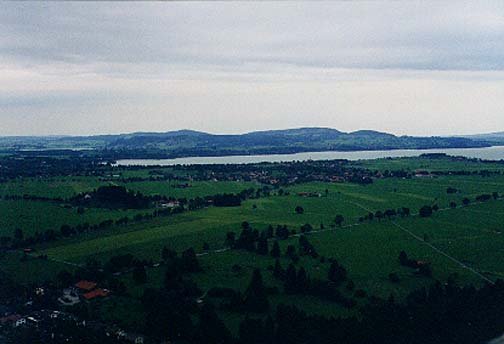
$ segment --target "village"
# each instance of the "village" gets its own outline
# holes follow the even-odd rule
[[[136,344],[153,343],[144,335],[126,331],[115,324],[111,324],[96,320],[84,320],[72,312],[72,307],[82,303],[86,304],[94,302],[106,302],[110,294],[109,290],[99,287],[95,281],[82,280],[67,288],[58,289],[51,285],[35,287],[26,297],[20,296],[8,305],[0,305],[0,343],[16,343],[16,338],[23,338],[27,336],[33,336],[40,339],[44,343],[66,343],[81,340],[82,332],[93,338],[105,338],[111,343],[132,343]]]

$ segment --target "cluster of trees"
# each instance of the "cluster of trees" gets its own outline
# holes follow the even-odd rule
[[[137,214],[131,218],[127,216],[122,217],[115,220],[111,219],[104,220],[96,224],[90,224],[86,222],[73,226],[66,224],[62,225],[59,230],[49,229],[43,232],[35,232],[31,237],[26,237],[22,229],[16,228],[13,234],[13,237],[5,236],[0,237],[0,247],[10,247],[15,248],[24,247],[69,237],[83,233],[103,230],[112,227],[113,225],[122,226],[138,222],[150,220],[157,217],[162,217],[180,213],[185,211],[184,205],[187,205],[187,210],[196,210],[210,205],[221,206],[236,206],[249,197],[253,196],[255,192],[253,188],[242,191],[236,195],[230,194],[208,196],[204,198],[198,197],[188,200],[184,198],[179,199],[180,207],[156,209],[151,213]],[[101,205],[110,204],[104,199],[120,199],[122,196],[127,195],[120,203],[134,208],[134,203],[148,201],[150,205],[153,202],[163,200],[175,200],[164,196],[146,196],[128,191],[123,187],[110,186],[102,187],[90,194],[91,198],[87,198],[86,202],[92,200],[98,194],[103,195],[98,197],[103,204]],[[85,212],[83,205],[92,206],[88,203],[82,205],[79,201],[74,205],[78,205],[77,211],[79,215]],[[73,198],[73,201],[78,200],[84,200],[86,194],[83,193]],[[117,206],[118,203],[111,202]]]
[[[328,273],[327,280],[312,279],[308,275],[304,267],[297,268],[292,262],[288,265],[287,269],[283,269],[277,258],[273,271],[273,276],[283,282],[285,294],[298,294],[311,295],[326,300],[338,303],[346,307],[350,308],[355,306],[355,301],[350,298],[344,296],[338,289],[341,284],[347,280],[347,270],[334,259],[330,259],[331,263]],[[350,280],[347,284],[347,290],[353,290],[354,284]]]
[[[172,209],[156,209],[151,213],[141,214],[137,214],[131,218],[126,216],[115,220],[110,219],[104,220],[96,224],[90,224],[86,222],[73,226],[66,224],[62,225],[59,230],[49,229],[42,232],[36,232],[31,236],[25,236],[24,231],[20,228],[15,229],[12,237],[6,236],[0,237],[0,246],[5,247],[17,248],[22,247],[27,247],[41,243],[50,242],[60,239],[77,235],[84,233],[104,230],[113,226],[114,225],[123,226],[133,222],[134,223],[153,219],[154,218],[164,216],[168,216],[183,211],[182,207]]]
[[[7,194],[3,196],[3,199],[7,201],[11,200],[26,200],[35,201],[56,202],[63,202],[64,200],[63,198],[59,197],[51,197],[32,195],[27,194],[19,195],[7,195]]]
[[[368,214],[364,216],[359,218],[360,223],[361,222],[366,221],[372,221],[376,218],[379,222],[380,221],[385,218],[390,220],[391,219],[398,216],[402,217],[406,217],[410,216],[411,212],[409,208],[405,207],[400,207],[402,208],[394,209],[388,209],[383,211],[379,210],[373,213],[374,212],[369,212]]]
[[[501,320],[504,313],[500,304],[504,299],[504,283],[499,282],[494,285],[488,285],[478,290],[472,287],[460,288],[450,283],[445,286],[437,283],[428,289],[421,289],[410,294],[405,303],[396,303],[393,297],[386,300],[374,298],[361,314],[361,318],[329,319],[314,315],[309,315],[293,306],[279,306],[275,314],[274,323],[274,332],[266,336],[273,343],[372,343],[479,343],[486,342],[502,334],[504,327]]]
[[[432,215],[434,211],[438,210],[438,209],[437,205],[432,206],[428,205],[424,205],[426,206],[422,206],[419,210],[419,216],[422,217],[429,217]]]
[[[204,337],[204,331],[216,331],[231,338],[230,333],[222,322],[217,317],[213,309],[203,308],[199,314],[200,318],[197,324],[193,323],[192,317],[198,314],[198,299],[203,294],[200,288],[191,279],[184,277],[188,273],[202,272],[202,268],[192,247],[179,254],[174,250],[164,247],[161,252],[161,256],[165,270],[164,282],[162,289],[155,289],[149,288],[144,291],[141,301],[146,317],[144,332],[157,339],[191,340],[199,343]],[[217,338],[212,336],[213,340]]]
[[[43,156],[35,156],[41,153],[36,151],[33,156],[26,152],[18,153],[18,155],[6,156],[0,158],[0,182],[4,182],[21,177],[29,178],[50,177],[66,175],[66,176],[79,175],[93,175],[97,176],[102,174],[105,166],[101,164],[101,159],[82,157],[78,156],[79,153],[75,154],[70,151],[64,153],[53,151],[46,151]],[[56,157],[48,156],[52,154],[57,155]]]
[[[477,198],[475,198],[477,202],[483,202],[488,201],[492,199],[496,200],[497,199],[500,197],[498,192],[494,192],[491,194],[482,194],[475,197]]]
[[[191,281],[183,278],[179,271],[168,268],[166,272],[164,287],[158,290],[152,289],[147,289],[142,298],[142,304],[146,313],[146,333],[157,339],[165,339],[185,341],[192,343],[235,343],[235,339],[225,325],[219,318],[212,303],[207,300],[203,302],[201,307],[198,307],[198,301],[203,292]],[[271,291],[264,284],[260,270],[254,269],[250,282],[244,293],[239,292],[229,288],[213,288],[206,293],[206,299],[213,298],[223,298],[220,308],[238,312],[262,314],[270,309],[268,295]]]
[[[176,251],[166,247],[164,247],[161,252],[161,258],[164,263],[167,267],[167,271],[171,270],[174,275],[180,275],[184,273],[190,273],[201,272],[202,270],[201,266],[197,258],[195,251],[192,247],[187,249],[182,252],[180,257]]]
[[[229,207],[240,206],[241,204],[242,199],[239,195],[231,194],[219,194],[214,196],[213,197],[213,202],[214,206],[219,207]]]
[[[249,223],[245,221],[241,224],[242,229],[237,239],[235,232],[228,232],[226,235],[225,246],[237,249],[243,249],[260,254],[265,255],[269,253],[269,247],[268,240],[274,238],[281,240],[287,239],[290,235],[295,234],[294,230],[290,231],[286,225],[277,225],[276,229],[270,225],[264,230],[260,231],[256,229],[253,229]]]
[[[144,195],[139,192],[134,192],[126,189],[124,186],[109,185],[107,186],[101,186],[97,189],[89,193],[82,193],[75,196],[69,200],[73,205],[83,207],[92,207],[116,209],[144,209],[150,206],[152,198]]]

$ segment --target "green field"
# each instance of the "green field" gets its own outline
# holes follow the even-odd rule
[[[232,231],[239,233],[243,221],[249,222],[254,229],[263,230],[270,226],[285,225],[298,232],[303,224],[311,224],[314,230],[306,236],[321,256],[336,259],[348,269],[348,276],[355,284],[355,288],[385,298],[392,294],[401,299],[413,290],[431,285],[434,280],[445,281],[452,278],[462,284],[482,285],[486,279],[494,280],[504,277],[503,251],[504,243],[504,199],[492,199],[484,203],[474,202],[479,194],[497,192],[504,195],[504,176],[497,174],[489,176],[473,174],[460,176],[448,175],[435,177],[391,178],[377,179],[371,184],[310,182],[283,187],[284,195],[275,190],[269,195],[245,200],[240,207],[212,207],[106,229],[36,246],[37,254],[47,255],[48,259],[21,262],[19,253],[5,253],[0,261],[5,270],[21,283],[36,282],[52,278],[63,268],[71,270],[92,258],[105,263],[114,255],[130,253],[139,258],[159,261],[162,248],[166,246],[180,252],[192,246],[197,251],[204,272],[190,275],[204,292],[213,287],[228,287],[244,291],[254,268],[262,269],[266,285],[282,288],[282,284],[272,276],[273,258],[239,250],[223,250],[226,233]],[[1,200],[0,233],[8,235],[18,226],[30,233],[47,229],[56,229],[63,224],[94,223],[146,211],[130,210],[88,209],[80,216],[75,209],[55,202],[22,200]],[[174,181],[142,181],[123,184],[129,189],[147,194],[189,198],[220,193],[235,193],[251,187],[257,188],[259,184],[232,181],[226,182],[191,182],[188,188],[174,187]],[[131,305],[137,303],[146,287],[161,287],[165,270],[162,266],[148,268],[148,284],[136,286],[127,272],[120,277],[128,287],[129,297],[113,297],[113,304],[107,303],[100,306],[104,316],[133,326],[143,316]],[[77,193],[91,190],[102,182],[89,177],[62,179],[20,181],[4,183],[3,194],[26,194],[50,197],[68,197]],[[499,169],[499,165],[455,161],[415,159],[384,160],[357,163],[373,169],[423,169],[437,171],[465,169]],[[288,296],[281,292],[271,297],[272,304],[294,303],[309,313],[339,316],[355,315],[357,310],[349,310],[307,295]],[[415,259],[432,264],[432,277],[421,277],[411,269],[400,265],[397,257],[402,249]],[[296,266],[304,266],[311,278],[325,278],[330,263],[303,256]],[[370,212],[401,208],[411,208],[411,217],[366,221],[359,220]],[[418,210],[425,205],[438,205],[439,210],[428,218],[418,217]],[[235,313],[223,312],[223,316],[232,328],[240,321]],[[288,245],[298,245],[298,235],[279,242],[283,253]],[[342,228],[334,224],[334,217],[339,214],[345,218]],[[319,192],[321,197],[303,197],[297,193]],[[400,278],[400,283],[392,283],[388,277],[393,272]],[[469,206],[461,207],[464,197],[472,201]],[[281,262],[285,268],[291,260],[283,256]],[[304,207],[302,215],[295,212],[296,206]],[[210,252],[203,251],[204,242],[210,245]],[[458,192],[448,194],[446,188],[456,188]],[[240,272],[233,271],[234,264],[243,268]],[[148,171],[142,170],[137,174],[148,175]],[[449,208],[452,201],[458,207]],[[344,291],[350,298],[352,292]]]
[[[490,200],[488,204],[475,205],[465,208],[445,209],[452,200],[460,204],[462,197],[473,198],[481,193],[504,190],[504,178],[460,177],[443,177],[431,179],[399,180],[392,179],[382,180],[368,186],[349,184],[333,184],[313,183],[291,187],[289,196],[273,196],[247,201],[239,208],[209,208],[149,222],[131,225],[126,228],[84,240],[80,238],[57,243],[43,252],[52,258],[83,264],[89,257],[105,260],[119,253],[131,253],[139,257],[157,260],[163,245],[179,251],[192,246],[200,253],[204,242],[208,242],[213,250],[222,248],[226,232],[233,230],[238,232],[242,221],[249,221],[255,229],[264,229],[269,225],[286,224],[290,228],[298,230],[301,225],[308,223],[318,230],[323,223],[328,230],[336,214],[342,214],[346,220],[345,225],[357,223],[359,217],[371,211],[402,207],[410,207],[413,213],[425,204],[438,204],[443,210],[428,219],[414,217],[395,220],[423,237],[425,233],[431,242],[461,260],[472,262],[476,268],[499,274],[500,251],[487,252],[484,248],[498,246],[500,241],[499,228],[504,219],[504,202]],[[418,259],[433,261],[437,258],[443,267],[435,270],[443,279],[455,271],[468,280],[475,280],[471,274],[450,263],[421,243],[406,235],[387,220],[375,221],[357,226],[314,233],[310,237],[323,255],[337,257],[348,264],[349,270],[356,273],[371,291],[389,292],[390,288],[384,287],[373,278],[369,279],[369,267],[378,262],[376,266],[388,267],[386,274],[382,272],[382,278],[386,279],[389,272],[393,272],[400,249],[419,254]],[[310,198],[297,196],[296,191],[324,191],[329,190],[327,197]],[[457,194],[447,195],[446,186],[460,186],[461,192]],[[302,214],[294,214],[294,208],[300,204],[306,211]]]
[[[72,226],[87,223],[93,225],[109,219],[115,220],[127,216],[132,217],[137,214],[145,214],[153,210],[118,210],[94,208],[85,209],[83,214],[77,214],[77,208],[68,206],[65,202],[32,200],[27,199],[15,200],[0,199],[0,235],[11,235],[16,228],[21,228],[26,235],[32,235],[36,232],[42,232],[48,230],[54,230],[58,231],[61,226],[65,224]],[[102,182],[99,178],[91,177],[67,177],[63,178],[18,180],[0,184],[0,196],[20,196],[27,195],[41,197],[67,199],[79,193],[89,192],[101,185],[107,185],[111,182]],[[141,192],[147,195],[161,195],[169,197],[190,199],[197,197],[202,197],[219,193],[236,193],[251,187],[257,187],[256,183],[245,183],[221,181],[215,182],[196,181],[190,183],[190,187],[184,188],[175,187],[176,183],[164,181],[151,181],[147,182],[134,182],[121,184],[131,190]]]

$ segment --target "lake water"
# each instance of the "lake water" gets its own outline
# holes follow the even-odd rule
[[[392,157],[413,157],[428,153],[443,153],[454,156],[461,156],[469,158],[477,158],[487,160],[504,160],[504,146],[495,146],[493,147],[478,148],[444,149],[408,150],[363,151],[344,152],[338,151],[314,152],[307,152],[291,154],[281,154],[259,155],[206,157],[192,157],[169,159],[130,159],[118,160],[116,165],[129,166],[139,165],[142,166],[165,166],[178,165],[207,164],[240,164],[266,162],[284,162],[295,161],[345,159],[354,161],[359,160],[365,160]]]

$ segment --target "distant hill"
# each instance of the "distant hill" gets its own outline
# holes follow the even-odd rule
[[[485,147],[491,145],[491,140],[484,138],[452,137],[428,137],[396,136],[391,134],[369,130],[363,130],[347,133],[329,128],[300,128],[296,129],[257,131],[243,134],[229,135],[212,134],[190,130],[183,130],[160,133],[141,132],[128,134],[79,137],[64,136],[60,137],[6,137],[0,138],[0,148],[6,150],[81,149],[93,149],[95,153],[116,157],[171,157],[194,156],[243,155],[258,154],[281,154],[312,151],[349,151],[372,150],[407,149],[453,148]]]
[[[473,135],[459,136],[457,137],[461,137],[470,139],[474,140],[485,141],[495,145],[504,145],[504,132],[493,132],[495,133],[479,134]]]

